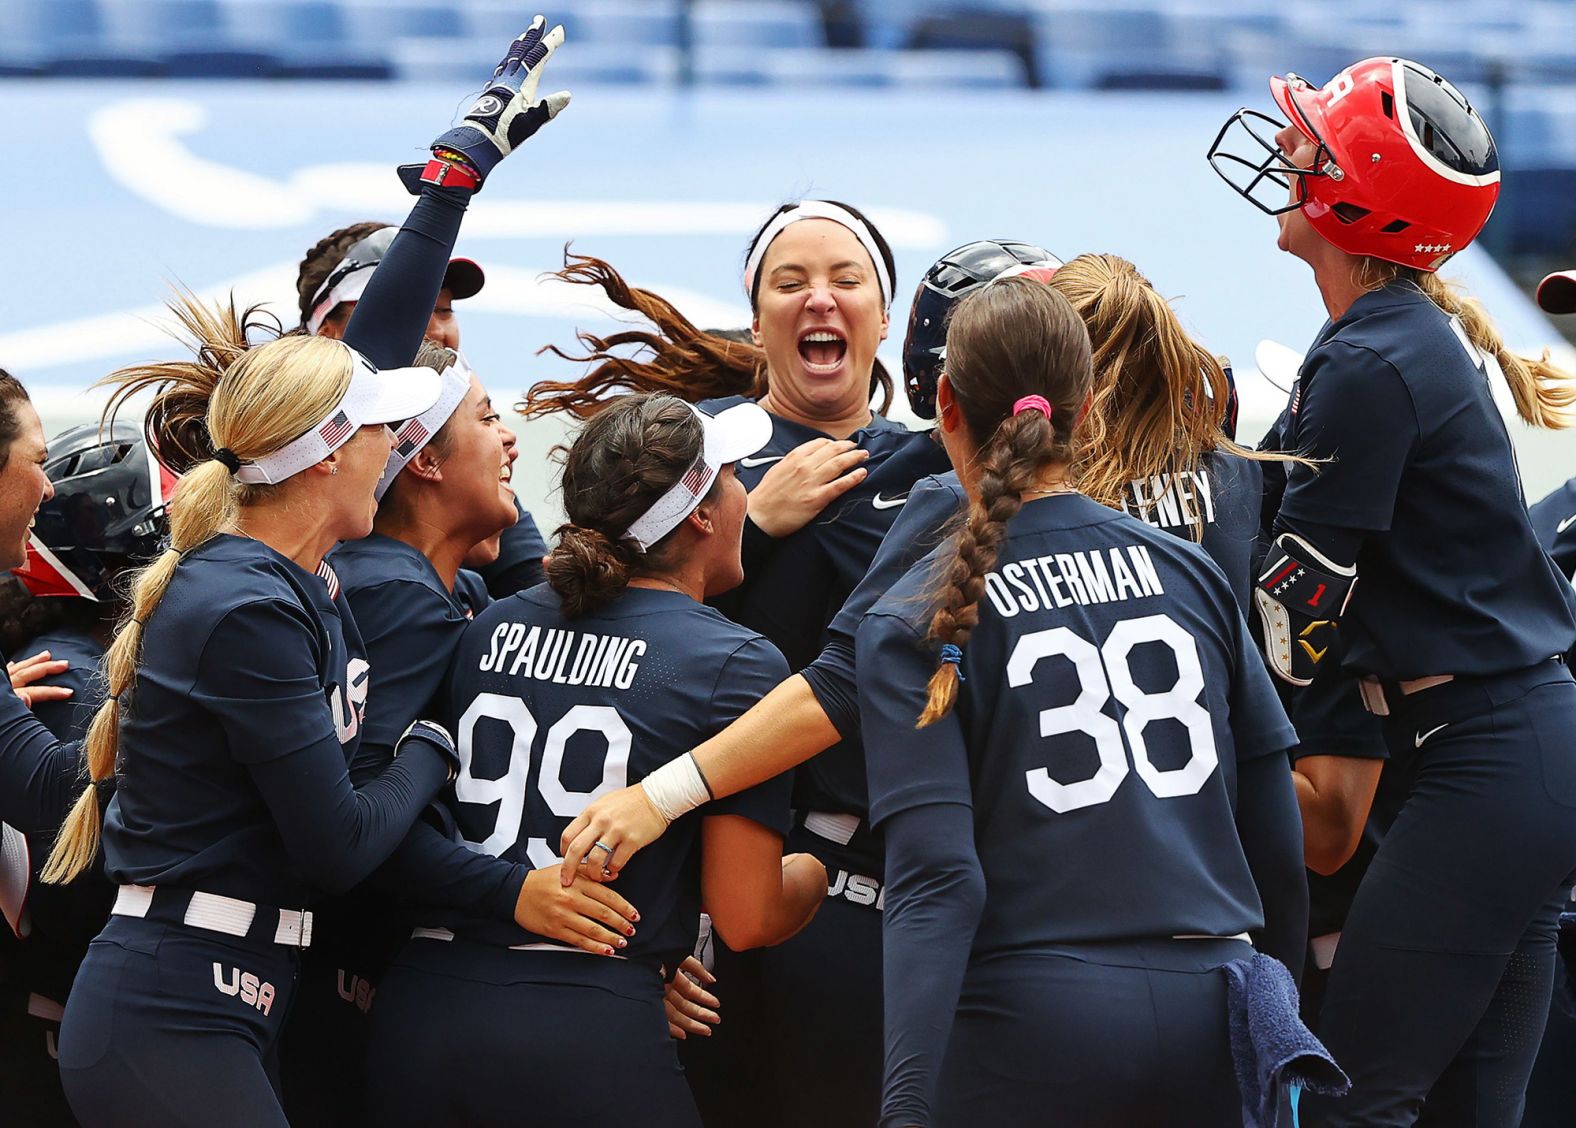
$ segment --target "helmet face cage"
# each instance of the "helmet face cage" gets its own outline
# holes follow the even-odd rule
[[[1308,197],[1307,178],[1332,175],[1333,164],[1327,144],[1288,92],[1288,100],[1298,112],[1298,128],[1317,145],[1312,167],[1304,169],[1293,164],[1274,141],[1274,136],[1288,124],[1267,114],[1244,108],[1232,115],[1218,133],[1207,154],[1210,165],[1233,190],[1268,215],[1277,216],[1302,208]],[[1236,144],[1253,143],[1247,155],[1232,150]],[[1297,189],[1295,198],[1288,199],[1293,183]],[[1288,82],[1299,81],[1295,75],[1288,75]],[[1244,169],[1249,176],[1243,181]]]

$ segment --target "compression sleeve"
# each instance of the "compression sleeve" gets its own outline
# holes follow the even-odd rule
[[[1236,823],[1245,856],[1264,908],[1264,930],[1254,939],[1257,949],[1283,962],[1300,981],[1307,938],[1309,899],[1306,873],[1303,862],[1302,822],[1286,756],[1262,755],[1238,764]]]
[[[886,819],[883,825],[886,847],[886,885],[883,924],[885,1063],[880,1128],[927,1126],[932,1122],[935,1091],[972,944],[986,900],[985,881],[975,849],[973,811],[963,804],[941,803],[909,808]]]
[[[471,848],[456,839],[451,813],[440,803],[435,803],[419,818],[376,877],[379,886],[404,895],[419,905],[472,912],[481,907],[503,922],[513,922],[516,903],[530,868]]]
[[[289,855],[309,882],[330,894],[347,891],[381,864],[400,843],[419,814],[447,780],[448,761],[424,741],[415,741],[379,777],[358,788],[351,785],[338,737],[331,736],[288,755],[245,765],[271,813]]]
[[[0,820],[25,833],[50,833],[60,826],[83,784],[80,744],[59,742],[16,695],[7,679],[0,678]]]
[[[540,584],[544,579],[543,557],[547,554],[548,548],[536,522],[516,498],[517,522],[500,535],[500,555],[496,561],[477,570],[484,580],[490,595],[496,599],[502,599]]]
[[[351,315],[344,334],[345,343],[364,355],[378,368],[409,366],[420,345],[437,299],[472,191],[468,189],[427,184],[375,271]]]

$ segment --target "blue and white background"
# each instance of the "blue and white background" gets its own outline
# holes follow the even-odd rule
[[[738,280],[747,237],[778,202],[803,195],[838,197],[869,211],[897,251],[899,295],[884,356],[894,372],[909,296],[923,269],[945,249],[978,237],[1012,237],[1041,243],[1066,258],[1084,251],[1111,251],[1133,259],[1208,346],[1235,359],[1245,402],[1243,436],[1253,441],[1286,398],[1253,368],[1254,346],[1267,337],[1302,349],[1324,318],[1307,269],[1274,249],[1275,224],[1223,186],[1202,156],[1221,122],[1244,101],[1268,102],[1256,92],[1137,94],[952,88],[940,81],[895,91],[575,85],[573,105],[502,167],[472,206],[457,250],[486,267],[487,288],[458,307],[465,350],[500,402],[572,366],[536,351],[547,342],[572,345],[576,328],[608,329],[611,315],[583,289],[543,280],[566,244],[611,261],[634,283],[659,291],[705,327],[744,326],[750,315]],[[160,304],[171,286],[274,304],[286,324],[295,324],[294,276],[301,254],[330,229],[360,219],[400,220],[410,205],[391,168],[417,158],[467,101],[465,84],[450,82],[55,81],[0,81],[0,148],[13,162],[0,222],[7,262],[0,285],[0,362],[33,390],[51,431],[94,415],[103,399],[91,382],[122,363],[177,355]],[[1473,248],[1449,268],[1487,302],[1513,346],[1532,351],[1558,342],[1558,333],[1484,253]],[[516,487],[549,528],[556,515],[545,452],[562,434],[553,422],[524,425]],[[1537,497],[1576,470],[1571,440],[1515,427],[1529,496]]]

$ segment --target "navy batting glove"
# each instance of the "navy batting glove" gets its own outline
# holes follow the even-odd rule
[[[460,768],[460,760],[452,737],[442,725],[429,720],[418,719],[411,724],[400,737],[395,746],[395,757],[401,755],[413,741],[426,744],[441,754],[449,766],[449,780],[454,779]]]
[[[437,160],[458,164],[481,183],[496,165],[555,116],[571,101],[569,91],[559,91],[538,99],[536,92],[542,70],[565,38],[561,24],[544,33],[546,18],[537,14],[529,28],[512,42],[506,55],[494,70],[490,81],[459,123],[434,141],[431,148]],[[428,165],[401,165],[398,175],[412,193],[419,193]]]

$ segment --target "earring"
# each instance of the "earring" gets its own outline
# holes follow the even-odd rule
[[[338,471],[337,465],[331,465],[331,476],[337,475]]]

